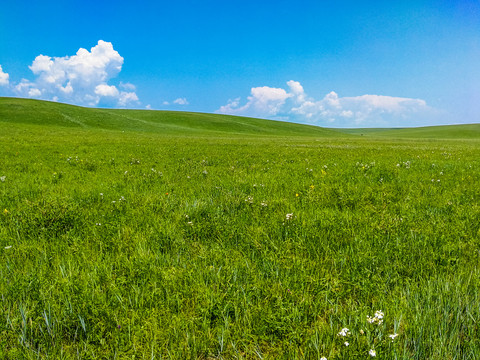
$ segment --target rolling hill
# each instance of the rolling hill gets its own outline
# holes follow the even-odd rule
[[[192,136],[200,135],[227,136],[237,135],[256,136],[297,136],[320,137],[356,137],[365,136],[369,138],[428,139],[480,139],[480,124],[451,125],[410,128],[336,129],[294,123],[261,119],[227,115],[172,111],[135,110],[88,108],[65,104],[40,100],[0,97],[0,123],[21,124],[37,126],[50,126],[64,128],[71,128],[97,130],[128,131],[173,135]]]
[[[0,98],[0,123],[11,123],[70,128],[77,128],[143,132],[173,135],[243,135],[308,136],[321,137],[346,136],[334,130],[300,124],[226,115],[168,111],[134,110],[88,108],[46,101],[12,98]]]

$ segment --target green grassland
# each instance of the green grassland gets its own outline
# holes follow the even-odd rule
[[[131,131],[169,135],[189,136],[218,135],[238,135],[242,134],[250,136],[261,135],[284,136],[301,136],[310,135],[322,137],[329,136],[338,136],[338,132],[313,126],[300,126],[290,123],[222,115],[166,111],[146,111],[102,109],[91,109],[56,103],[22,99],[0,98],[0,121],[12,124],[21,124],[62,127],[93,130],[104,130]]]
[[[306,359],[368,359],[373,349],[378,359],[479,359],[480,351],[480,142],[479,125],[457,128],[404,129],[359,133],[247,118],[177,112],[89,109],[40,101],[0,98],[0,359]]]
[[[433,126],[410,128],[403,128],[387,129],[383,128],[365,129],[343,129],[342,132],[350,134],[354,134],[364,136],[388,137],[401,138],[411,138],[434,139],[438,140],[441,139],[454,139],[465,140],[469,139],[478,140],[480,137],[480,124],[465,124],[463,125]]]

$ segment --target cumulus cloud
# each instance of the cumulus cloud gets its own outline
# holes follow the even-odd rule
[[[425,118],[432,115],[436,110],[429,107],[424,100],[380,95],[365,95],[353,97],[340,97],[333,90],[318,101],[306,95],[303,87],[299,82],[291,80],[287,82],[288,90],[264,86],[251,89],[251,94],[243,106],[240,102],[240,98],[229,100],[227,104],[219,108],[216,113],[285,119],[292,121],[339,126],[393,126],[405,125],[409,121],[414,121],[415,117]]]
[[[339,97],[336,93],[332,91],[319,101],[306,101],[302,103],[297,107],[291,107],[290,113],[303,116],[307,119],[318,120],[322,120],[330,122],[349,123],[353,125],[363,125],[361,124],[373,125],[377,124],[382,125],[395,119],[406,119],[415,114],[423,113],[431,111],[424,100],[416,99],[375,95],[365,95],[354,97]]]
[[[0,66],[0,86],[8,86],[9,84],[9,74],[4,72],[3,71],[1,64]]]
[[[95,87],[95,94],[100,95],[98,96],[113,97],[118,97],[119,93],[118,89],[114,86],[113,85],[111,86],[104,84],[100,84]]]
[[[290,91],[294,97],[297,102],[302,103],[305,101],[305,97],[306,97],[303,86],[299,82],[292,80],[286,82],[290,89]]]
[[[172,102],[175,104],[180,105],[188,105],[189,103],[186,98],[178,98]]]
[[[286,100],[294,95],[286,92],[283,88],[275,88],[265,86],[261,87],[256,87],[251,89],[251,96],[249,96],[246,104],[240,107],[240,98],[228,101],[227,105],[221,107],[217,112],[221,113],[258,116],[266,116],[277,115],[280,111]]]
[[[43,55],[38,55],[29,67],[36,77],[34,81],[24,79],[14,87],[14,91],[21,96],[35,97],[52,100],[57,100],[74,103],[81,105],[96,106],[102,103],[106,103],[121,106],[127,106],[138,102],[138,98],[135,92],[135,85],[128,83],[120,83],[121,92],[115,85],[109,85],[109,81],[120,73],[124,59],[113,47],[112,43],[99,40],[97,45],[88,50],[81,47],[74,56],[54,57]]]

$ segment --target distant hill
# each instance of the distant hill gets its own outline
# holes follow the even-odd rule
[[[168,111],[108,109],[88,108],[52,102],[28,99],[10,98],[0,98],[0,123],[11,123],[47,126],[145,132],[172,135],[220,135],[239,134],[243,135],[304,136],[321,137],[346,136],[336,130],[306,125],[284,122],[226,115]]]
[[[480,139],[480,124],[464,124],[460,125],[454,125],[434,126],[411,128],[383,128],[361,129],[347,129],[337,130],[347,134],[374,137],[408,138],[439,139]]]
[[[53,102],[29,99],[0,97],[0,123],[22,124],[38,126],[46,126],[79,128],[118,131],[131,131],[173,135],[209,135],[286,136],[337,137],[399,138],[448,139],[480,139],[480,124],[454,125],[411,128],[342,129],[323,128],[316,126],[269,120],[228,115],[169,111],[110,109],[88,108]]]

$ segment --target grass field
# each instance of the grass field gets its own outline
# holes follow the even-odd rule
[[[38,101],[0,98],[0,295],[0,358],[13,359],[336,359],[369,359],[374,353],[378,359],[480,359],[480,142],[479,125],[470,125],[468,130],[446,127],[359,133],[260,120],[216,115],[144,111],[88,109]]]

